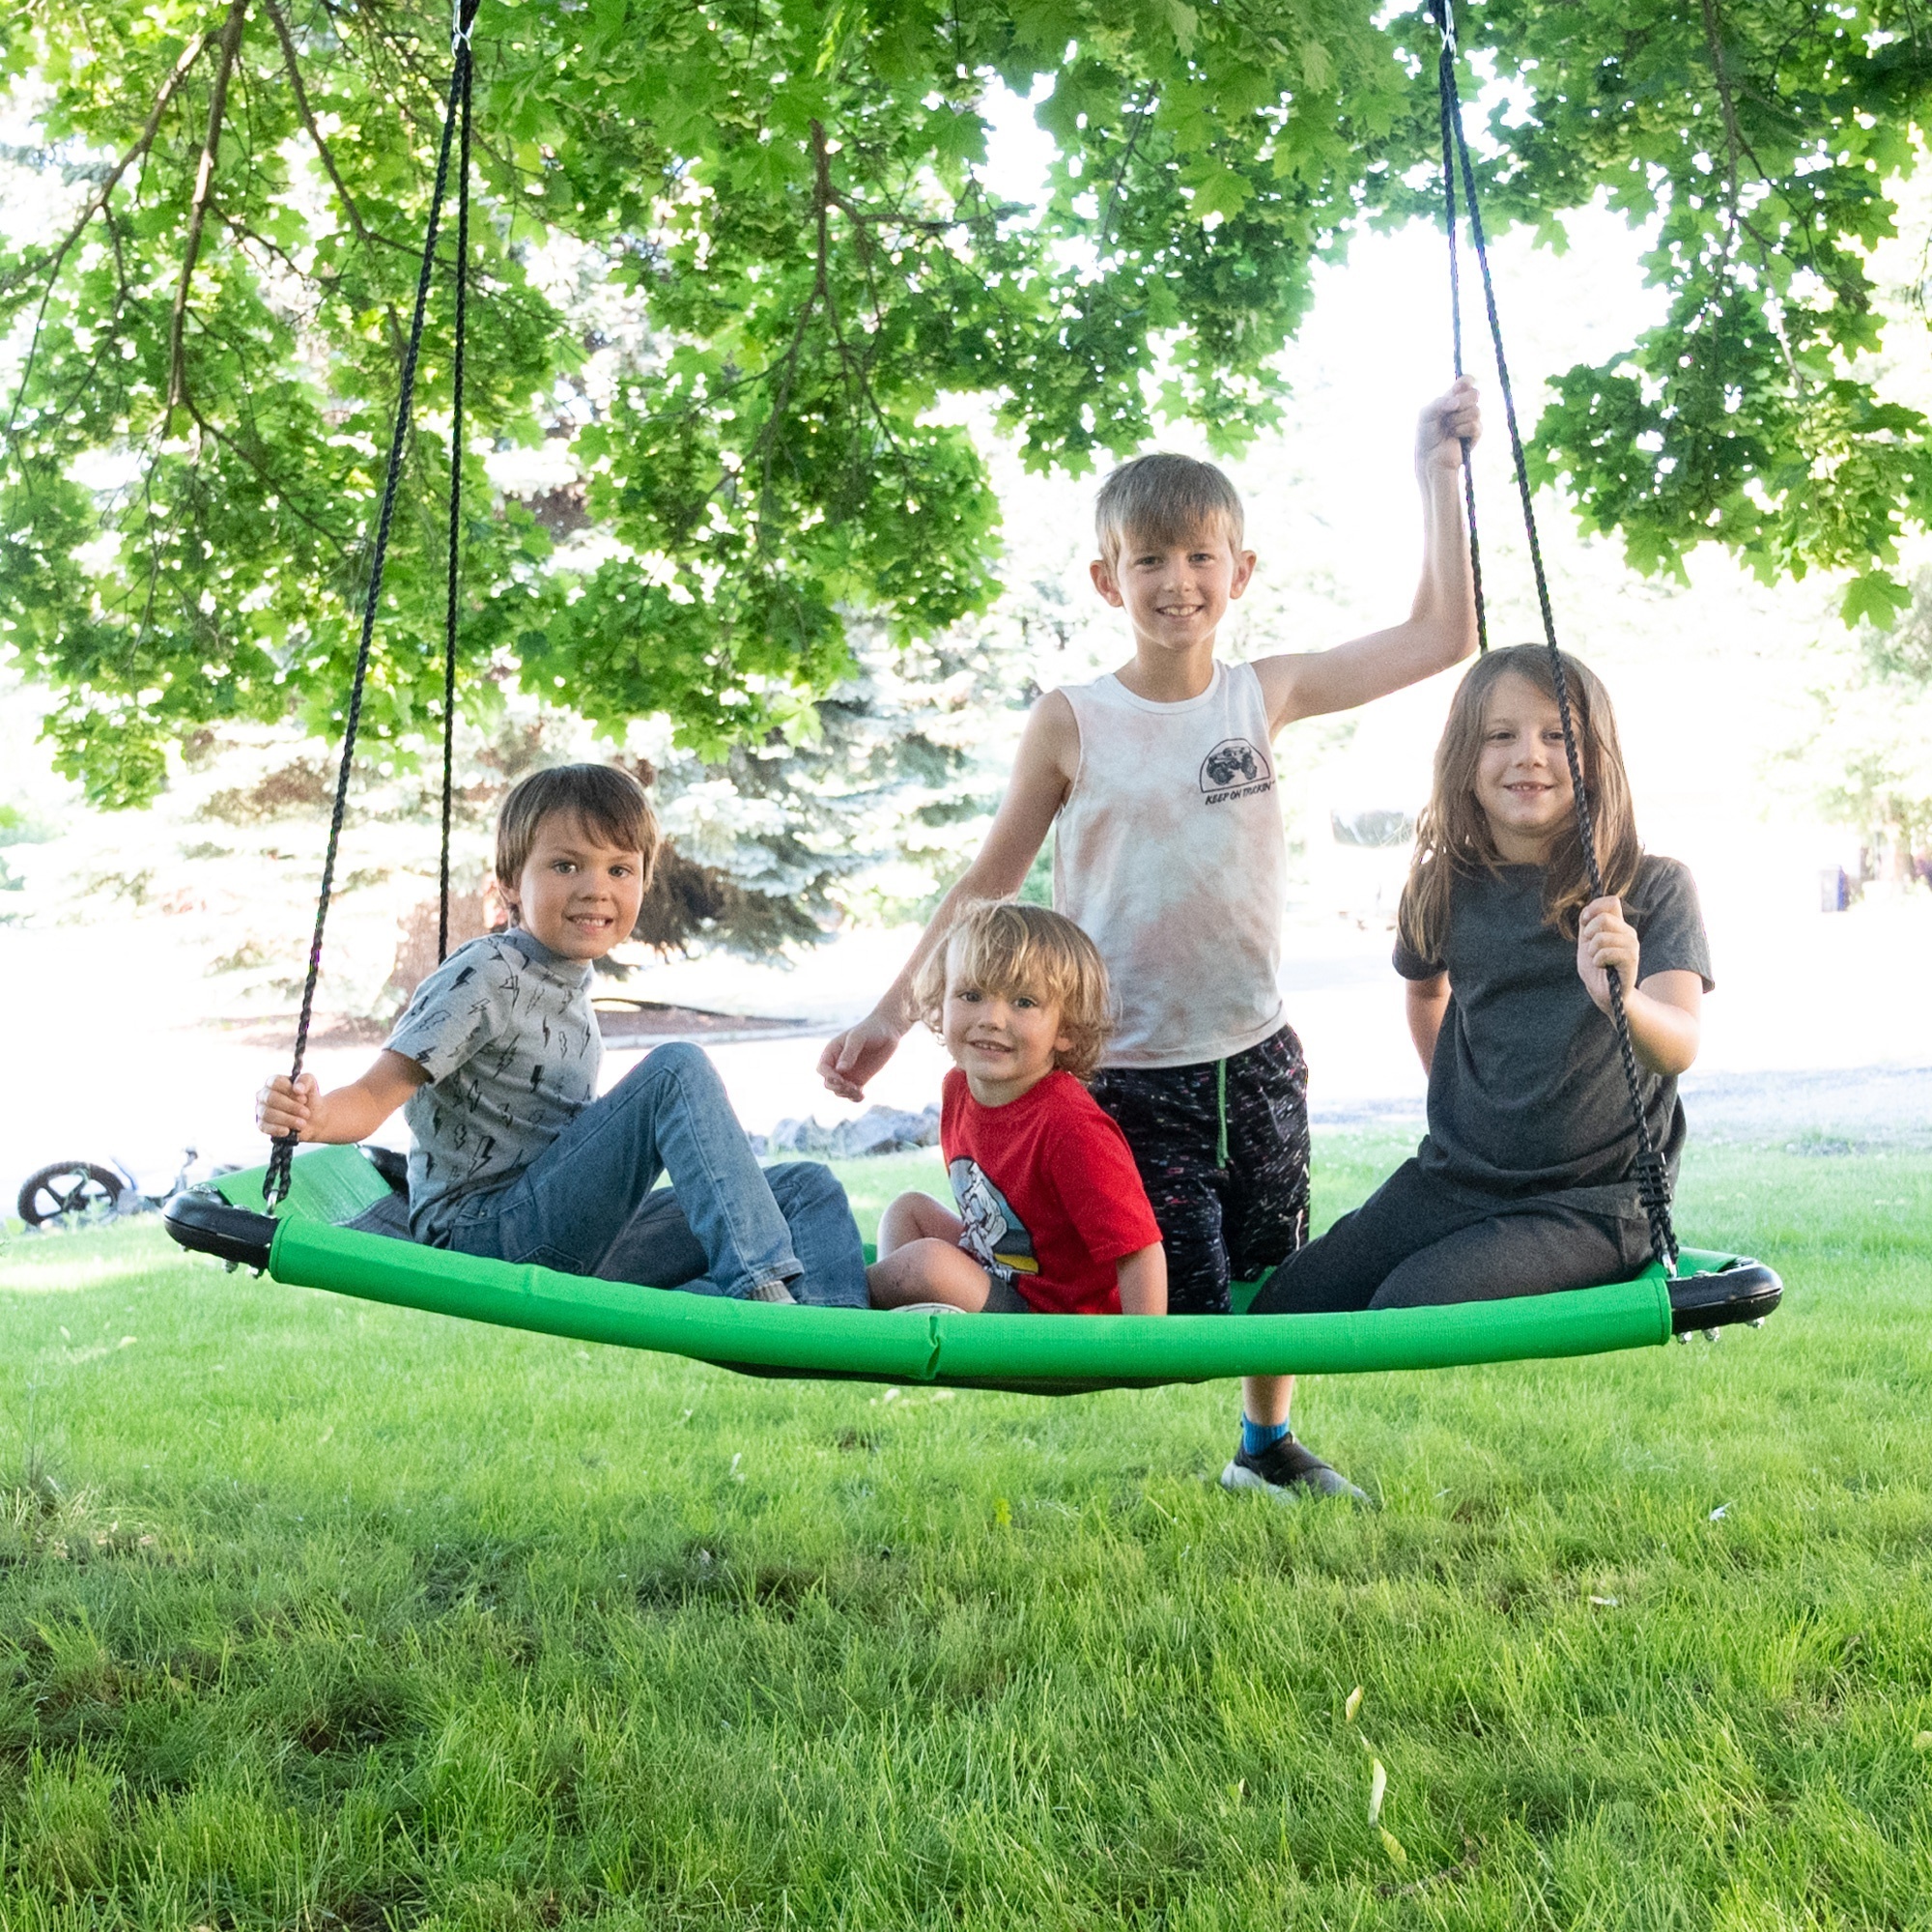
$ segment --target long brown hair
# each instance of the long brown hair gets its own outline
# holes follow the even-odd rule
[[[1554,700],[1555,683],[1548,650],[1542,645],[1524,644],[1492,649],[1473,667],[1457,689],[1435,755],[1431,799],[1418,818],[1415,849],[1397,917],[1406,947],[1425,960],[1439,960],[1447,939],[1454,879],[1499,867],[1501,861],[1474,790],[1489,697],[1502,677],[1518,675]],[[1591,811],[1598,861],[1606,894],[1627,898],[1643,857],[1611,703],[1606,689],[1589,668],[1566,652],[1563,665]],[[1545,869],[1544,918],[1566,936],[1576,937],[1580,910],[1592,897],[1588,872],[1573,817],[1554,843]]]

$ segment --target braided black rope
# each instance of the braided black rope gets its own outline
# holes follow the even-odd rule
[[[1584,779],[1563,657],[1557,643],[1551,602],[1536,525],[1524,452],[1503,345],[1473,166],[1463,126],[1455,65],[1455,41],[1450,0],[1430,0],[1430,11],[1444,39],[1438,76],[1445,137],[1452,134],[1481,280],[1545,638],[1561,720],[1579,838],[1593,898],[1606,896],[1594,837],[1593,813]],[[1679,1250],[1671,1220],[1669,1180],[1664,1157],[1651,1138],[1619,972],[1611,967],[1606,974],[1614,1031],[1636,1136],[1635,1177],[1655,1256],[1667,1276],[1673,1274]],[[1452,217],[1452,288],[1454,269]]]
[[[389,538],[406,450],[410,419],[458,106],[467,90],[471,52],[467,31],[479,0],[464,0],[410,334],[405,353],[386,477],[376,530],[334,800],[290,1076],[292,1082],[299,1080],[306,1052],[341,832]],[[271,1213],[288,1192],[291,1164],[299,1137],[292,1133],[273,1142],[263,1187],[265,1205]]]
[[[456,265],[454,297],[448,544],[442,706],[442,762],[438,963],[447,958],[449,937],[453,765],[459,607],[467,294],[473,64],[466,39],[458,52],[462,77],[457,194]]]
[[[1452,30],[1445,23],[1438,79],[1446,235],[1448,244],[1453,372],[1458,380],[1464,375],[1458,229],[1451,108],[1454,85]],[[1469,439],[1461,439],[1462,470],[1479,650],[1487,653],[1489,640]]]

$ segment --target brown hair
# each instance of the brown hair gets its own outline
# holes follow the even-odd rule
[[[1211,527],[1226,535],[1233,549],[1239,552],[1244,534],[1244,513],[1238,494],[1225,474],[1214,465],[1179,454],[1156,452],[1131,459],[1114,469],[1102,485],[1095,503],[1096,536],[1102,557],[1112,566],[1128,540],[1162,549],[1187,543],[1203,530]]]
[[[1092,1077],[1113,1021],[1106,969],[1091,938],[1073,922],[1044,906],[1015,901],[982,901],[966,908],[944,947],[928,956],[918,976],[914,994],[923,1018],[936,1033],[941,1030],[943,1006],[950,980],[1009,998],[1024,995],[1060,1006],[1062,1031],[1072,1044],[1055,1056],[1055,1066],[1084,1081]]]
[[[546,768],[525,777],[509,791],[499,810],[496,834],[495,872],[499,886],[513,891],[533,847],[542,822],[552,816],[568,816],[579,822],[586,832],[615,848],[641,853],[643,884],[647,889],[660,837],[646,791],[631,773],[611,765],[579,763]]]
[[[1425,960],[1439,960],[1447,938],[1454,879],[1497,867],[1501,862],[1474,789],[1489,697],[1503,677],[1519,676],[1554,700],[1555,683],[1548,653],[1543,645],[1523,644],[1493,649],[1476,663],[1456,691],[1435,754],[1431,800],[1418,817],[1415,849],[1397,917],[1405,946]],[[1643,857],[1611,702],[1603,683],[1579,660],[1565,652],[1562,660],[1592,818],[1598,861],[1607,895],[1628,896]],[[1579,910],[1592,897],[1588,872],[1573,817],[1552,847],[1545,871],[1544,917],[1566,936],[1575,937]]]

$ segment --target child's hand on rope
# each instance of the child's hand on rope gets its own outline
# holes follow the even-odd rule
[[[1477,386],[1472,378],[1459,377],[1450,389],[1427,406],[1419,418],[1416,442],[1417,472],[1425,476],[1436,469],[1455,470],[1461,467],[1463,440],[1473,444],[1480,438],[1482,425]]]
[[[258,1127],[272,1139],[281,1139],[293,1132],[300,1139],[306,1139],[319,1091],[315,1075],[305,1072],[294,1083],[287,1075],[275,1075],[257,1093],[256,1119]]]
[[[1607,969],[1616,968],[1626,997],[1636,987],[1639,963],[1638,934],[1623,916],[1620,899],[1607,895],[1584,906],[1580,919],[1577,948],[1577,971],[1594,1004],[1605,1013],[1611,1011]]]

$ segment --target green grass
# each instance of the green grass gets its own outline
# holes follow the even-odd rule
[[[8,1245],[0,1255],[0,1924],[11,1927],[1664,1927],[1932,1926],[1932,1156],[1702,1150],[1687,1169],[1680,1220],[1699,1244],[1757,1252],[1785,1271],[1791,1301],[1762,1333],[1596,1360],[1308,1383],[1299,1428],[1384,1501],[1378,1515],[1224,1497],[1213,1482],[1232,1441],[1232,1387],[1041,1400],[774,1381],[356,1304],[177,1260],[153,1228]],[[1328,1138],[1317,1150],[1323,1216],[1359,1195],[1401,1151],[1393,1140]],[[853,1170],[864,1206],[940,1175],[925,1155]],[[1387,1768],[1379,1830],[1367,1816],[1374,1761]]]

